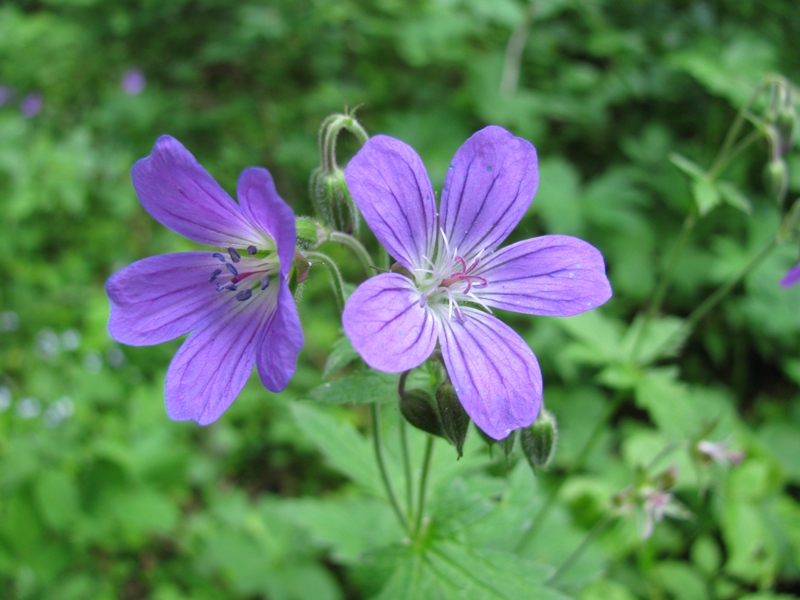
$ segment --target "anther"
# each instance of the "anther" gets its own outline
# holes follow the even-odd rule
[[[270,282],[268,275],[261,278],[261,288],[259,288],[263,291],[269,286]]]
[[[224,287],[226,289],[230,291],[235,291],[237,290],[237,286],[234,284],[230,284]]]
[[[228,270],[232,275],[236,276],[238,275],[238,271],[232,264],[228,263],[224,264]]]
[[[247,289],[240,292],[236,295],[236,299],[239,301],[245,301],[249,299],[252,295],[252,291],[251,289]]]
[[[220,253],[216,252],[218,253],[213,253],[213,257],[217,258],[219,260],[224,263],[226,262],[225,256]]]
[[[235,248],[231,247],[228,248],[228,253],[231,259],[234,263],[236,263],[240,262],[241,258],[240,254],[238,252]]]
[[[222,272],[221,269],[215,269],[212,274],[209,280],[209,282],[213,282],[221,273]]]
[[[256,254],[258,250],[257,249],[254,245],[250,245],[247,249],[248,254],[251,255],[251,256]]]

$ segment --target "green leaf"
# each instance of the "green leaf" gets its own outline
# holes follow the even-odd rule
[[[711,211],[714,207],[720,203],[721,199],[721,194],[717,187],[711,182],[705,179],[696,179],[691,183],[692,194],[697,206],[700,216],[704,215]]]
[[[391,402],[397,399],[397,390],[398,376],[394,374],[383,373],[369,369],[363,369],[334,381],[325,382],[308,392],[304,398],[324,403],[335,404],[368,404],[374,402],[384,403]]]
[[[467,600],[518,600],[522,598],[535,598],[539,600],[563,600],[567,598],[559,592],[546,586],[545,582],[551,572],[550,568],[541,566],[510,553],[498,550],[476,549],[452,541],[439,541],[423,547],[409,547],[397,554],[397,567],[377,600],[406,600],[410,598],[441,599],[446,600],[456,598]]]
[[[387,503],[372,498],[333,498],[325,499],[306,498],[302,499],[289,499],[282,502],[278,511],[290,521],[303,528],[312,539],[322,546],[329,549],[334,560],[347,564],[358,564],[364,552],[389,545],[400,540],[404,533]]]
[[[644,317],[638,316],[626,332],[622,343],[625,355],[630,356],[639,366],[646,366],[660,359],[673,357],[677,355],[684,343],[689,332],[682,329],[684,323],[683,319],[668,316],[660,318],[653,318],[646,322]]]
[[[636,385],[635,394],[637,405],[647,410],[650,416],[659,429],[670,439],[683,439],[691,437],[701,428],[700,414],[695,408],[693,400],[688,391],[688,386],[677,379],[677,370],[673,368],[660,368],[647,371]]]
[[[34,491],[38,506],[47,524],[54,529],[62,531],[73,522],[79,515],[80,508],[79,492],[73,480],[61,471],[45,471],[36,482]]]
[[[706,176],[705,170],[701,166],[678,153],[672,152],[669,156],[669,160],[677,167],[694,181],[700,181],[705,180]]]
[[[326,362],[322,375],[322,380],[327,380],[332,375],[342,369],[355,360],[359,358],[358,353],[353,348],[347,336],[342,336],[334,342],[331,352]]]
[[[749,215],[752,213],[752,205],[750,201],[739,189],[729,182],[718,182],[717,187],[724,201],[733,207]]]
[[[290,409],[298,425],[305,435],[327,459],[331,466],[365,488],[383,497],[383,489],[380,483],[380,477],[369,442],[350,424],[337,419],[328,412],[306,402],[295,402],[290,405]]]

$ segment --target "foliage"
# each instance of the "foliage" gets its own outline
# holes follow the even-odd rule
[[[763,175],[774,159],[765,136],[770,86],[748,101],[769,73],[797,82],[799,12],[791,1],[714,3],[481,0],[329,0],[19,1],[0,6],[0,84],[14,90],[0,105],[0,597],[17,599],[426,598],[787,598],[800,593],[800,526],[799,485],[800,286],[783,290],[777,283],[798,257],[796,243],[781,244],[750,270],[747,265],[774,238],[788,205],[800,194],[800,152],[788,148],[785,203]],[[313,268],[298,297],[306,341],[296,376],[284,394],[267,394],[254,379],[224,418],[207,428],[167,420],[162,403],[164,373],[178,342],[153,348],[121,348],[108,337],[104,280],[118,268],[144,256],[194,249],[139,208],[128,171],[163,132],[176,136],[232,192],[239,171],[250,165],[268,166],[283,197],[301,214],[311,213],[307,178],[317,163],[317,127],[326,114],[362,104],[357,114],[368,133],[394,134],[419,150],[438,189],[454,151],[468,135],[491,122],[535,143],[540,159],[540,190],[515,239],[553,232],[583,237],[604,252],[615,297],[599,311],[561,320],[502,315],[535,349],[543,368],[546,406],[558,419],[559,445],[549,471],[533,474],[518,447],[510,456],[469,431],[462,458],[442,439],[432,453],[426,512],[418,511],[418,476],[427,451],[426,435],[406,431],[414,478],[404,472],[395,377],[366,371],[342,336],[326,273]],[[404,532],[387,500],[368,434],[369,409],[381,405],[387,476],[416,529]],[[665,517],[643,541],[648,504],[672,464],[678,473],[668,490],[686,518]],[[696,450],[699,440],[722,442],[746,455],[741,465],[718,464]],[[363,269],[348,250],[325,244],[350,284],[363,280]],[[717,153],[744,105],[738,140],[757,133],[741,152]],[[119,85],[126,70],[136,67],[147,75],[145,90],[128,96]],[[409,387],[435,392],[437,372],[420,369],[409,375]],[[26,119],[18,105],[29,92],[44,95],[42,113]],[[704,300],[732,281],[725,300],[699,315]],[[358,148],[355,138],[342,135],[340,164]]]

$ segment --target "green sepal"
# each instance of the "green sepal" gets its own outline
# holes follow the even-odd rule
[[[445,437],[453,443],[456,447],[459,457],[463,456],[463,446],[468,430],[470,419],[460,402],[452,385],[448,382],[444,382],[437,387],[436,394],[436,401],[442,428]]]
[[[403,393],[399,401],[399,407],[401,413],[408,423],[417,428],[428,433],[441,437],[445,437],[443,433],[442,429],[433,399],[428,393],[420,389],[412,389]]]
[[[520,430],[520,439],[523,451],[531,466],[535,469],[546,469],[554,456],[557,444],[557,428],[555,416],[543,408],[535,422],[529,426]]]

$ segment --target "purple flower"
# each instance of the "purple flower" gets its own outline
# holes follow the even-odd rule
[[[423,363],[439,343],[449,377],[464,408],[479,427],[495,439],[505,438],[512,430],[532,424],[541,406],[542,386],[541,373],[534,354],[518,334],[491,314],[492,308],[539,315],[572,316],[603,304],[612,295],[601,254],[592,246],[574,237],[555,235],[533,238],[496,250],[526,213],[538,186],[537,156],[533,145],[494,125],[477,132],[458,150],[452,162],[443,187],[440,211],[437,215],[433,190],[420,158],[407,144],[386,136],[373,137],[349,163],[345,176],[354,200],[377,238],[410,276],[386,272],[364,282],[347,301],[343,316],[344,330],[368,366],[386,372],[403,372]]]
[[[213,422],[230,406],[245,384],[255,364],[264,387],[274,392],[284,390],[295,370],[297,356],[304,339],[287,280],[293,258],[296,234],[293,211],[277,194],[271,175],[263,168],[248,168],[240,175],[237,191],[240,203],[236,203],[178,141],[168,136],[159,138],[151,155],[138,161],[132,168],[133,183],[143,207],[159,222],[192,241],[219,247],[220,251],[196,251],[150,257],[134,263],[112,276],[105,285],[112,306],[108,329],[115,341],[135,346],[157,344],[193,331],[174,357],[167,372],[165,397],[168,415],[175,420],[192,419],[203,425]]]
[[[125,71],[121,81],[121,87],[125,94],[130,95],[138,95],[143,91],[146,85],[146,79],[142,70],[137,68],[133,68]]]
[[[0,107],[10,103],[14,97],[14,93],[12,88],[6,85],[0,84]]]
[[[32,118],[38,115],[41,111],[43,107],[43,98],[41,94],[37,93],[30,93],[23,97],[20,104],[20,111],[25,118]]]
[[[780,282],[780,285],[785,288],[790,287],[797,283],[800,279],[800,263],[789,270]]]

